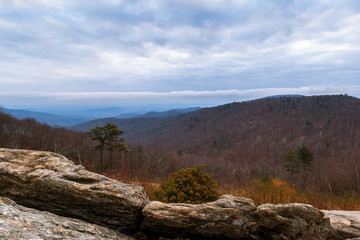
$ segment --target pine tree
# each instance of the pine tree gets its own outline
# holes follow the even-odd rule
[[[284,156],[286,163],[287,164],[283,165],[284,169],[290,174],[290,178],[293,182],[295,179],[296,175],[302,173],[303,177],[303,179],[306,183],[307,178],[307,174],[309,170],[311,167],[312,162],[314,159],[313,153],[306,147],[303,145],[296,150],[298,151],[288,151]]]
[[[94,146],[94,150],[99,150],[100,156],[100,167],[101,171],[104,171],[104,163],[103,154],[104,150],[110,151],[110,152],[114,151],[127,152],[128,148],[124,141],[124,138],[120,137],[124,132],[123,131],[118,129],[118,127],[114,124],[108,123],[102,127],[97,126],[86,133],[90,135],[90,136],[93,141],[97,142],[98,143]]]

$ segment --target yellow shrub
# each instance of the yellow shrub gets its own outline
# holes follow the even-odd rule
[[[208,174],[204,174],[200,171],[206,166],[204,165],[200,165],[193,168],[181,169],[177,172],[169,176],[167,180],[161,183],[160,187],[153,190],[153,194],[158,201],[169,203],[191,203],[195,204],[213,201],[217,199],[219,195],[217,191],[218,187],[217,183]]]

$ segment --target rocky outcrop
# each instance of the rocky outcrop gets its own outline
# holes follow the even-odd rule
[[[48,152],[0,149],[0,197],[0,239],[132,239],[118,232],[134,233],[141,229],[135,236],[140,239],[154,239],[166,237],[184,239],[277,239],[286,240],[295,239],[302,240],[326,240],[360,239],[360,217],[335,211],[319,211],[310,205],[297,203],[287,204],[264,204],[256,207],[251,199],[236,197],[229,195],[222,196],[217,201],[201,204],[167,204],[155,201],[150,203],[142,187],[122,183],[88,171],[60,155]],[[85,220],[86,222],[70,218],[60,217],[54,214]],[[49,212],[43,212],[38,210],[45,210]],[[99,224],[110,228],[98,226]]]
[[[335,232],[331,226],[328,218],[326,218],[322,212],[310,205],[297,203],[293,203],[289,204],[265,204],[258,206],[254,214],[257,220],[258,229],[256,231],[255,235],[265,239],[270,237],[270,239],[280,239],[284,240],[287,239],[310,240],[324,240],[334,236]]]
[[[105,226],[111,227],[124,232],[130,232],[138,228],[141,217],[141,211],[149,201],[142,187],[134,185],[124,184],[101,175],[87,171],[82,166],[78,166],[64,157],[55,153],[35,151],[20,150],[0,149],[0,196],[8,197],[20,204],[29,207],[47,211],[64,216],[68,216]]]
[[[224,195],[218,201],[202,204],[168,204],[154,201],[147,205],[143,211],[144,217],[143,230],[157,233],[161,235],[177,237],[198,237],[227,238],[238,239],[249,236],[252,228],[256,224],[251,214],[256,208],[252,200],[245,198],[240,198],[229,195]]]
[[[223,238],[234,239],[284,239],[315,240],[328,239],[336,233],[330,225],[329,219],[324,217],[324,214],[310,205],[294,203],[295,204],[263,204],[256,208],[251,199],[240,198],[229,195],[225,195],[215,202],[195,205],[187,204],[168,204],[157,202],[152,202],[144,208],[143,212],[144,216],[143,230],[146,231],[156,232],[161,235],[166,235],[174,237],[203,237],[223,239]]]
[[[336,235],[337,239],[356,239],[360,240],[360,212],[350,211],[327,211],[323,210],[322,212],[324,212],[326,217],[329,217],[332,226],[336,231]]]
[[[102,240],[104,239],[123,240],[130,240],[134,238],[125,235],[113,230],[83,221],[59,216],[51,213],[28,208],[16,204],[8,198],[0,197],[0,239],[9,240],[30,240],[37,239],[42,240],[65,239]]]

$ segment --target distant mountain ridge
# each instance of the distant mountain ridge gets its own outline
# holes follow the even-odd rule
[[[35,119],[39,122],[44,123],[55,126],[68,126],[84,122],[89,120],[90,119],[76,117],[72,117],[63,115],[47,113],[32,111],[24,110],[10,109],[4,108],[2,111],[11,115],[19,119],[31,118]]]
[[[104,108],[88,110],[70,112],[66,114],[58,114],[42,112],[25,110],[11,109],[3,108],[2,111],[11,115],[19,119],[32,118],[39,122],[48,124],[54,126],[64,126],[66,127],[86,122],[93,119],[97,119],[103,117],[125,118],[138,117],[160,117],[175,116],[184,113],[194,111],[200,109],[200,107],[196,107],[183,109],[174,109],[161,112],[162,111],[157,112],[153,111],[142,114],[138,113],[128,113],[116,114],[116,112],[121,112],[125,109],[118,107],[111,107],[109,108]]]
[[[179,115],[185,113],[190,112],[201,109],[201,107],[191,107],[193,108],[179,109],[174,109],[166,111],[161,112],[155,111],[151,111],[144,114],[131,113],[127,113],[114,116],[116,118],[127,118],[150,117],[166,117]]]

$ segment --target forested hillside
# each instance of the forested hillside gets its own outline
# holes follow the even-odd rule
[[[131,150],[127,153],[104,151],[105,174],[125,179],[155,181],[163,179],[180,168],[191,167],[201,164],[207,164],[206,171],[212,174],[221,186],[245,187],[255,179],[278,178],[289,182],[299,189],[307,191],[317,191],[334,194],[349,194],[360,191],[360,100],[346,95],[328,96],[271,98],[239,103],[233,103],[166,118],[103,119],[86,123],[85,128],[105,125],[107,123],[116,123],[120,129],[125,131],[124,137]],[[99,171],[99,153],[93,150],[94,144],[85,132],[69,130],[64,128],[54,128],[31,119],[18,120],[8,114],[0,113],[0,147],[45,150],[60,153],[91,170]],[[309,165],[295,165],[295,171],[291,172],[284,167],[287,163],[284,158],[304,145],[314,156]]]
[[[0,111],[0,147],[4,148],[38,150],[49,151],[61,154],[92,171],[100,171],[99,154],[94,148],[95,144],[85,132],[74,131],[63,128],[57,128],[38,122],[33,119],[24,119],[20,120]],[[128,144],[130,150],[126,155],[119,152],[105,152],[104,156],[106,160],[106,168],[104,174],[112,175],[116,176],[121,175],[123,179],[131,179],[137,176],[147,179],[159,178],[163,178],[176,170],[176,164],[175,159],[172,155],[162,148],[158,146],[143,146],[136,144]],[[156,171],[159,167],[162,171]]]
[[[160,146],[164,146],[178,158],[182,165],[193,165],[201,163],[207,163],[211,170],[220,181],[227,182],[234,182],[241,185],[251,180],[265,175],[278,176],[284,179],[288,177],[282,166],[284,165],[284,154],[303,145],[307,146],[314,154],[315,158],[312,168],[313,172],[304,179],[300,176],[297,181],[298,185],[308,189],[320,189],[324,191],[336,192],[359,188],[360,184],[359,172],[360,166],[360,100],[346,95],[329,96],[268,98],[245,102],[228,104],[212,108],[203,109],[174,117],[162,118],[106,119],[100,119],[76,126],[76,129],[86,129],[109,122],[114,123],[127,134],[123,135],[128,142],[139,142],[143,144],[156,144]]]

